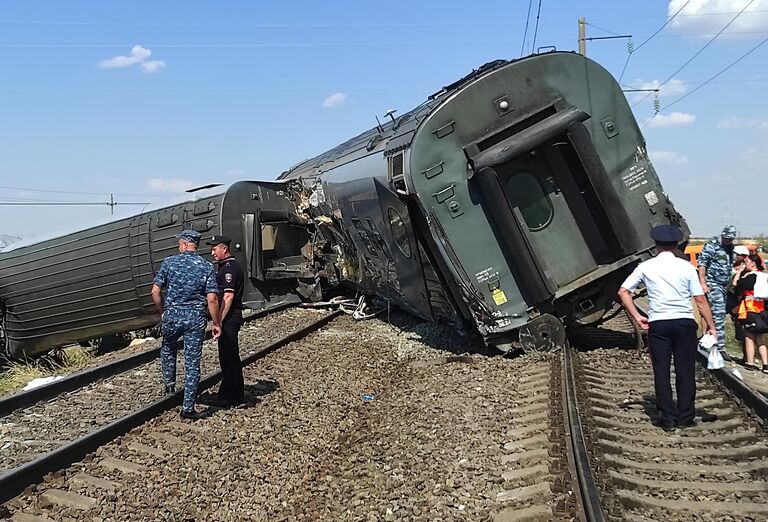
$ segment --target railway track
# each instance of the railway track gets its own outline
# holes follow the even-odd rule
[[[440,340],[406,323],[398,332],[379,320],[360,323],[344,318],[248,366],[246,377],[258,402],[249,408],[224,411],[196,423],[180,422],[176,415],[157,411],[124,436],[110,434],[95,451],[51,468],[57,470],[7,503],[18,521],[97,519],[101,520],[233,520],[487,520],[497,522],[532,520],[763,520],[768,514],[768,504],[761,497],[768,488],[768,448],[760,419],[703,370],[699,370],[697,408],[718,418],[670,435],[651,425],[653,384],[648,356],[631,349],[604,349],[585,353],[531,354],[515,359],[462,354],[474,348],[454,338]],[[614,328],[626,326],[617,315]]]
[[[27,408],[15,411],[0,419],[0,496],[5,500],[22,489],[26,481],[34,480],[49,470],[64,466],[76,459],[75,454],[88,451],[161,412],[180,403],[183,390],[171,398],[157,400],[161,395],[159,360],[154,360],[141,366]],[[275,314],[268,315],[257,322],[246,323],[241,330],[243,360],[257,358],[316,325],[324,324],[332,314],[323,311],[294,308]],[[203,375],[219,366],[214,341],[205,341],[201,371]],[[200,391],[217,384],[221,374],[214,370],[201,380]],[[183,375],[183,358],[180,357],[179,375]]]
[[[763,419],[748,400],[736,400],[736,396],[752,396],[739,382],[714,375],[702,367],[697,368],[697,426],[666,433],[652,424],[656,416],[652,368],[649,354],[633,350],[604,349],[583,353],[568,350],[562,357],[573,376],[571,391],[574,397],[581,440],[581,460],[574,458],[586,471],[586,477],[578,477],[586,520],[621,520],[643,522],[655,520],[711,521],[765,520],[768,515],[768,442]]]
[[[50,399],[58,395],[84,387],[99,380],[136,368],[154,360],[159,357],[161,341],[153,341],[152,346],[138,350],[123,350],[105,355],[103,363],[91,366],[65,376],[46,385],[26,391],[20,391],[0,398],[0,418],[16,410],[28,407],[42,401]],[[283,304],[267,310],[250,313],[244,311],[244,318],[246,323],[263,318],[282,311],[292,305]],[[206,339],[210,339],[210,331],[206,331]]]
[[[258,402],[249,407],[223,411],[195,423],[182,422],[170,412],[162,413],[68,466],[63,466],[7,503],[17,520],[38,520],[28,517],[43,517],[55,520],[185,520],[356,520],[373,518],[383,520],[571,520],[575,511],[563,439],[564,427],[558,358],[533,354],[513,360],[479,355],[455,355],[470,347],[451,339],[449,348],[437,348],[434,338],[415,334],[406,327],[398,333],[381,321],[356,322],[343,318],[246,368],[246,381],[257,383]]]

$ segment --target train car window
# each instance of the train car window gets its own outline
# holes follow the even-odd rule
[[[388,216],[394,240],[397,247],[405,257],[411,258],[411,249],[406,229],[401,217],[394,208],[390,207],[388,209]]]
[[[403,154],[398,154],[392,157],[392,177],[395,178],[404,174]]]
[[[390,179],[395,189],[405,190],[404,175],[404,161],[403,154],[399,153],[391,157],[389,161]]]
[[[530,230],[535,231],[541,230],[549,224],[554,216],[554,210],[547,194],[538,178],[527,172],[518,172],[509,178],[507,185],[507,192],[513,205],[518,208]]]

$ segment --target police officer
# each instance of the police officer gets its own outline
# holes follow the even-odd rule
[[[184,337],[184,357],[185,369],[184,396],[181,414],[183,418],[196,419],[200,417],[194,408],[200,376],[200,362],[204,335],[207,321],[205,315],[206,303],[213,322],[213,337],[218,338],[221,332],[216,279],[212,263],[197,255],[197,246],[201,237],[199,232],[192,230],[185,230],[177,235],[180,253],[166,258],[155,276],[151,293],[155,307],[162,316],[162,331],[161,364],[166,396],[175,393],[176,368],[176,345],[180,337]],[[166,294],[164,304],[160,293],[164,288]]]
[[[230,252],[231,239],[222,235],[214,235],[207,243],[211,248],[212,255],[218,262],[217,282],[220,290],[220,306],[222,322],[222,333],[218,340],[218,349],[220,364],[222,372],[222,380],[219,388],[217,400],[211,404],[221,407],[228,407],[242,403],[244,399],[244,382],[239,350],[238,333],[243,323],[242,312],[242,299],[244,284],[243,274],[237,262]]]
[[[709,301],[717,331],[718,343],[718,349],[726,361],[731,361],[732,357],[725,351],[725,318],[727,314],[727,288],[731,278],[734,256],[734,246],[733,242],[736,236],[736,228],[732,225],[728,225],[723,229],[719,239],[715,237],[709,240],[702,250],[698,258],[699,276],[700,283]]]
[[[691,302],[693,298],[710,334],[716,334],[711,312],[694,267],[688,261],[678,258],[673,253],[684,236],[678,227],[670,225],[658,225],[651,230],[651,237],[656,242],[657,256],[640,264],[622,284],[619,293],[620,300],[637,324],[648,331],[648,340],[654,374],[656,403],[658,411],[657,425],[666,431],[673,431],[678,427],[694,426],[695,376],[695,360],[697,349],[697,325],[694,319]],[[649,306],[648,317],[643,317],[638,311],[630,294],[640,283],[644,284],[648,292]],[[674,359],[676,378],[677,405],[673,400],[670,379],[670,366],[672,355]]]

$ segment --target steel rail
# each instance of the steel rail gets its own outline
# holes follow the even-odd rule
[[[0,399],[0,418],[16,410],[28,407],[37,403],[54,397],[66,392],[72,391],[86,386],[96,381],[122,373],[152,361],[159,357],[160,347],[158,346],[127,357],[76,372],[43,386],[26,391],[21,391]],[[284,303],[270,309],[259,311],[247,317],[246,322],[260,318],[293,306],[296,303]],[[210,338],[210,330],[206,334],[206,338]]]
[[[768,399],[762,394],[750,387],[726,368],[710,370],[707,367],[708,360],[706,355],[697,349],[697,358],[702,367],[709,372],[712,377],[716,380],[762,419],[764,427],[768,425]]]
[[[179,390],[174,395],[163,398],[139,410],[133,412],[91,433],[73,441],[34,460],[0,475],[0,503],[6,502],[24,491],[27,487],[40,481],[45,475],[67,467],[73,463],[83,459],[86,455],[94,451],[99,447],[112,441],[173,407],[181,404],[183,397],[183,390]],[[279,348],[291,342],[295,341],[320,328],[342,313],[337,310],[310,324],[301,328],[241,359],[244,367],[262,358]],[[203,391],[213,386],[221,380],[221,370],[207,375],[200,382],[198,391]]]
[[[572,358],[573,350],[567,343],[562,356],[562,374],[563,397],[565,402],[564,413],[565,424],[568,431],[567,442],[569,465],[575,480],[574,489],[581,512],[581,518],[587,522],[605,522],[605,518],[599,498],[598,490],[591,467],[583,429],[580,418],[580,413],[576,389],[576,381]]]

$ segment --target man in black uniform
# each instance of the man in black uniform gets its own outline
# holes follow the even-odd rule
[[[228,407],[243,403],[244,397],[244,382],[239,350],[238,333],[243,323],[242,312],[242,299],[244,283],[242,271],[230,251],[231,238],[221,235],[215,235],[206,243],[212,247],[212,255],[218,262],[217,282],[220,290],[220,316],[222,320],[221,335],[218,340],[218,349],[220,364],[222,372],[222,380],[219,388],[217,400],[214,405],[221,407]]]

